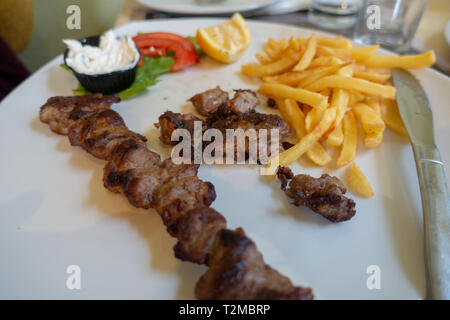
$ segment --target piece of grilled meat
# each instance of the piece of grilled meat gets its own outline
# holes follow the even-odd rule
[[[259,104],[259,99],[254,91],[243,89],[234,90],[233,98],[229,99],[228,93],[224,91],[218,86],[217,87],[197,94],[188,100],[192,102],[196,110],[203,116],[209,116],[216,112],[220,107],[225,105],[225,108],[234,114],[240,114],[254,111]]]
[[[227,101],[226,103],[230,108],[234,114],[240,114],[255,111],[255,109],[259,104],[259,100],[255,92],[250,90],[242,89],[236,89],[233,98]]]
[[[102,94],[93,94],[93,95],[70,97],[66,97],[58,96],[50,98],[41,108],[40,113],[40,119],[43,123],[47,123],[55,133],[67,135],[71,125],[85,118],[98,111],[110,109],[111,104],[121,101],[118,95],[103,96]]]
[[[245,145],[240,145],[234,142],[234,160],[248,160],[251,154],[256,162],[260,162],[259,155],[261,155],[258,148],[267,147],[267,156],[271,157],[271,129],[278,129],[280,141],[291,134],[291,128],[278,115],[266,114],[255,112],[255,108],[259,102],[255,92],[248,90],[236,90],[233,98],[224,102],[223,96],[218,93],[222,89],[218,88],[208,90],[195,96],[195,105],[197,109],[203,104],[209,107],[216,98],[218,107],[215,107],[214,111],[210,111],[202,126],[202,130],[213,129],[217,129],[223,134],[224,140],[224,156],[226,156],[226,133],[227,129],[231,129],[236,130],[241,129],[249,134],[245,137]],[[167,111],[159,117],[159,123],[154,125],[160,128],[160,140],[167,144],[177,144],[170,139],[174,130],[178,128],[183,128],[188,130],[193,138],[194,121],[201,120],[191,114],[174,113],[170,111]],[[260,145],[258,138],[261,137],[260,132],[261,129],[267,130],[267,137],[264,145]],[[281,145],[277,145],[276,152],[281,151]],[[202,110],[214,110],[211,108],[202,108]],[[249,129],[254,129],[254,134],[250,133]],[[207,147],[207,143],[203,143],[203,148]],[[244,158],[238,158],[242,154]],[[214,90],[215,94],[210,94]],[[250,150],[251,146],[255,149]]]
[[[210,266],[197,285],[196,293],[198,298],[207,299],[233,298],[238,299],[313,299],[312,289],[294,286],[290,280],[265,264],[255,245],[240,229],[233,231],[226,229],[226,220],[220,213],[209,207],[216,197],[213,184],[200,180],[197,176],[198,166],[184,164],[176,165],[169,159],[161,162],[160,156],[148,149],[142,136],[128,130],[119,114],[109,109],[111,103],[120,101],[117,96],[104,96],[96,94],[82,97],[51,97],[41,109],[40,116],[42,122],[48,123],[53,131],[70,136],[71,142],[99,158],[107,161],[104,171],[104,186],[113,192],[122,192],[133,206],[144,208],[154,208],[161,217],[169,233],[179,241],[174,248],[176,258]]]
[[[218,86],[216,88],[210,89],[195,95],[188,100],[192,102],[195,108],[201,115],[206,116],[215,111],[216,111],[219,106],[228,101],[228,93],[224,91]]]
[[[284,167],[278,167],[277,175],[281,182],[281,189],[285,192],[287,196],[294,200],[291,202],[296,206],[305,206],[329,220],[333,222],[340,222],[350,220],[355,214],[355,201],[344,196],[346,189],[340,180],[336,177],[329,176],[328,174],[322,174],[320,178],[314,178],[308,175],[300,174],[294,176],[290,168]]]
[[[242,229],[233,230],[221,229],[216,237],[212,246],[212,250],[215,254],[210,257],[208,261],[209,269],[200,279],[196,287],[196,294],[199,299],[247,299],[249,295],[255,299],[292,299],[296,300],[313,299],[312,288],[293,287],[288,278],[281,275],[275,270],[264,263],[261,253],[257,249],[255,243],[247,237]]]
[[[155,127],[160,128],[161,134],[160,139],[164,144],[174,145],[178,143],[178,141],[172,141],[172,134],[174,130],[179,129],[184,129],[188,130],[192,137],[194,133],[194,121],[203,121],[191,113],[180,114],[182,113],[175,113],[171,111],[166,111],[158,118],[159,122],[155,123]]]

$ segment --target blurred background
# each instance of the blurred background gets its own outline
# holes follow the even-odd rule
[[[86,36],[100,34],[108,29],[119,26],[134,20],[172,18],[191,16],[231,16],[230,12],[225,11],[238,8],[247,18],[290,24],[334,32],[352,38],[357,24],[357,10],[340,14],[340,12],[328,12],[326,6],[337,6],[337,9],[348,8],[355,3],[360,6],[367,4],[369,0],[221,0],[13,0],[0,0],[0,73],[0,87],[4,95],[25,78],[50,60],[63,52],[64,46],[61,40],[65,38],[81,38]],[[437,69],[448,75],[450,68],[450,44],[446,38],[450,38],[450,0],[420,0],[423,8],[417,21],[418,27],[406,52],[419,52],[434,49],[438,57]],[[66,11],[70,5],[78,5],[81,10],[81,29],[70,30],[66,26],[66,21],[69,15]],[[385,0],[408,5],[410,0]],[[14,58],[18,61],[8,62]]]

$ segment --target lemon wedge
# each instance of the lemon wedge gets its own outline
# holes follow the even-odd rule
[[[236,61],[248,47],[251,41],[251,34],[246,22],[240,13],[235,13],[231,18],[223,23],[206,28],[197,29],[196,40],[201,49],[209,56],[220,62],[229,63]]]

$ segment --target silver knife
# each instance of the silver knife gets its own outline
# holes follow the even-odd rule
[[[428,288],[428,298],[435,299],[450,299],[450,200],[442,161],[437,147],[435,143],[432,114],[429,102],[425,93],[417,79],[405,69],[393,69],[392,75],[396,91],[396,97],[400,113],[410,138],[413,149],[420,188],[423,209],[425,244],[425,260]]]

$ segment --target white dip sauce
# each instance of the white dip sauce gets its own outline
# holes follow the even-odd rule
[[[62,41],[67,45],[69,52],[66,61],[67,65],[77,72],[88,75],[109,73],[114,71],[130,69],[138,62],[139,55],[132,38],[117,38],[113,31],[109,31],[100,37],[99,47],[87,45],[82,45],[79,41],[68,39]]]

